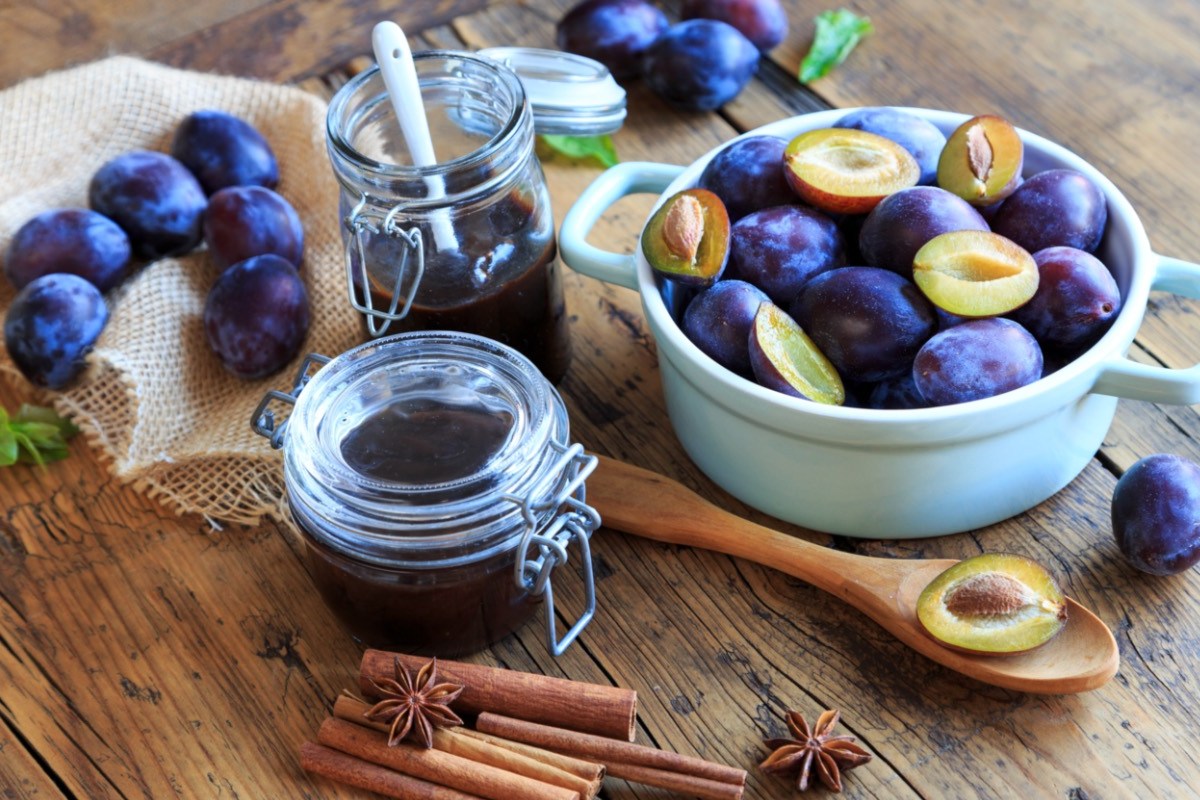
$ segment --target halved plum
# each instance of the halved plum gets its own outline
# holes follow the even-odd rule
[[[1012,194],[1020,183],[1024,160],[1023,142],[1016,130],[1006,119],[995,115],[980,115],[967,120],[952,133],[942,151],[938,165],[938,184],[943,188],[961,197],[976,206],[987,206],[1002,200]]]
[[[650,266],[661,274],[688,286],[709,287],[720,278],[729,257],[730,223],[725,206],[717,195],[705,189],[689,189],[677,193],[664,202],[647,223],[641,238],[642,251]]]
[[[1008,554],[984,554],[961,561],[937,576],[922,592],[917,603],[917,615],[922,628],[935,640],[952,649],[980,655],[1007,655],[1024,652],[1045,644],[1062,630],[1067,620],[1067,601],[1053,576],[1038,563],[1024,556]]]
[[[842,405],[845,400],[845,390],[837,370],[812,340],[789,315],[773,303],[765,302],[759,306],[749,338],[749,355],[755,379],[763,386],[792,396],[830,405]]]
[[[987,231],[964,230],[941,234],[933,238],[918,250],[913,261],[913,280],[929,300],[949,313],[965,317],[987,317],[1005,314],[1027,303],[1037,291],[1039,280],[1039,268],[1032,255],[1008,239]]]
[[[916,185],[921,175],[920,165],[909,151],[897,143],[882,136],[855,129],[828,128],[809,131],[793,138],[784,151],[784,174],[792,188],[802,199],[817,208],[836,213],[859,214],[868,212],[885,197],[897,191]]]

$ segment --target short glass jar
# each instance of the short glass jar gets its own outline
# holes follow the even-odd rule
[[[477,651],[515,630],[535,612],[539,595],[544,598],[549,648],[559,655],[593,616],[595,605],[589,539],[600,518],[585,502],[584,482],[597,460],[569,441],[569,424],[560,396],[529,360],[509,348],[479,336],[448,332],[414,332],[371,341],[332,359],[309,356],[291,393],[270,392],[254,414],[254,428],[284,450],[284,475],[291,514],[306,543],[312,576],[320,593],[358,641],[368,646],[449,657]],[[585,612],[560,640],[556,633],[551,572],[567,560],[570,543],[578,545],[585,586]],[[274,402],[295,403],[289,418],[279,423],[270,407]],[[312,365],[324,365],[310,376]]]
[[[414,62],[439,163],[415,167],[400,130],[377,66],[351,79],[333,98],[327,116],[328,153],[341,189],[339,214],[343,221],[350,298],[372,336],[411,330],[444,329],[476,333],[507,344],[530,358],[553,383],[562,378],[570,359],[570,345],[550,201],[542,170],[534,151],[534,119],[522,82],[514,71],[492,59],[468,53],[435,51],[414,54]]]

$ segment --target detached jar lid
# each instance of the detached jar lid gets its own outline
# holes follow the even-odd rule
[[[536,131],[540,134],[586,136],[612,133],[620,129],[626,115],[626,93],[603,64],[585,57],[556,50],[518,47],[498,47],[477,51],[479,55],[501,63],[513,70],[521,80],[530,101]]]

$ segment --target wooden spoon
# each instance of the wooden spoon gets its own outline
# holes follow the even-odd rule
[[[957,652],[935,642],[920,626],[915,611],[918,595],[931,580],[957,561],[949,559],[927,560],[878,558],[850,554],[819,546],[751,522],[719,508],[678,483],[657,474],[602,456],[599,467],[587,480],[587,501],[600,512],[605,527],[661,542],[698,547],[753,561],[797,577],[847,602],[864,613],[910,647],[942,665],[980,681],[1013,690],[1046,694],[1070,694],[1096,689],[1113,677],[1119,667],[1119,655],[1114,637],[1106,625],[1088,609],[1069,599],[1068,624],[1054,639],[1033,651],[1011,656],[979,656]]]

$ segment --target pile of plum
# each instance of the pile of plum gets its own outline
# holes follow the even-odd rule
[[[217,111],[199,111],[184,119],[175,132],[171,155],[150,151],[127,152],[104,164],[92,177],[88,193],[90,208],[51,209],[26,222],[16,233],[5,255],[4,272],[19,291],[7,313],[4,325],[5,344],[15,364],[30,381],[55,390],[67,386],[85,367],[85,357],[107,324],[109,313],[102,294],[116,287],[136,270],[137,261],[184,255],[204,241],[213,260],[223,270],[206,299],[204,322],[208,342],[225,366],[238,377],[257,378],[282,368],[297,352],[309,327],[308,295],[298,273],[303,253],[304,231],[294,207],[272,189],[278,184],[278,162],[264,137],[245,120]]]
[[[742,138],[725,147],[707,164],[697,187],[673,195],[658,210],[643,231],[642,248],[647,261],[661,275],[694,293],[679,319],[683,331],[696,346],[723,367],[770,388],[821,403],[884,409],[925,408],[991,397],[1031,383],[1089,348],[1109,327],[1122,303],[1111,271],[1093,255],[1105,231],[1108,209],[1101,190],[1080,172],[1054,168],[1023,178],[1024,148],[1017,131],[1000,116],[973,117],[947,137],[923,117],[891,108],[852,111],[830,128],[806,132],[789,142],[768,135]]]
[[[561,49],[595,59],[606,65],[618,80],[641,76],[655,93],[674,105],[687,110],[714,110],[734,98],[757,72],[760,52],[777,46],[787,36],[788,18],[779,0],[683,0],[681,11],[682,22],[672,26],[663,12],[646,0],[585,0],[567,13],[557,25],[557,43]]]

